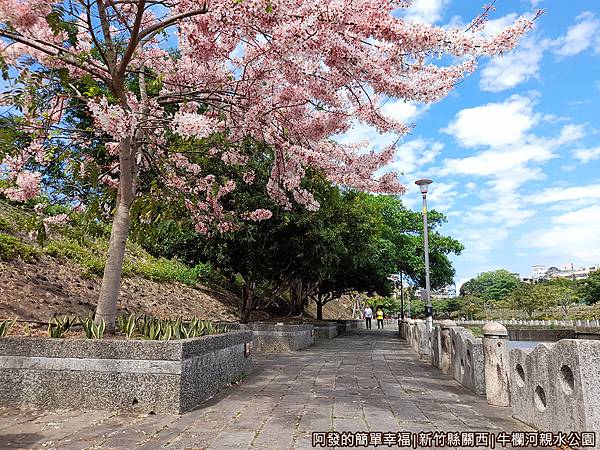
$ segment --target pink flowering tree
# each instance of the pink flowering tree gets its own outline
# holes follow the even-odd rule
[[[90,130],[65,129],[63,111],[75,102],[84,102],[95,122],[94,139],[102,139],[113,160],[103,181],[118,190],[109,248],[96,314],[113,330],[131,208],[136,198],[139,178],[147,173],[160,178],[172,191],[182,195],[200,233],[230,231],[235,215],[254,221],[268,219],[270,211],[225,211],[220,200],[237,187],[233,181],[218,180],[182,152],[172,151],[168,144],[173,137],[200,143],[198,147],[209,156],[240,167],[247,161],[233,146],[222,148],[203,144],[217,134],[234,143],[250,137],[268,145],[275,152],[267,192],[279,205],[289,208],[294,201],[312,210],[319,207],[312,194],[300,186],[307,166],[322,170],[331,182],[373,192],[403,193],[403,187],[393,172],[377,178],[376,172],[394,159],[394,146],[375,153],[364,143],[341,145],[330,136],[348,131],[356,120],[384,132],[407,133],[410,127],[382,114],[380,106],[388,97],[432,103],[446,96],[461,79],[475,70],[478,57],[498,54],[512,49],[532,25],[533,18],[520,18],[510,27],[490,39],[479,33],[490,7],[465,30],[418,24],[403,20],[397,10],[410,6],[409,0],[64,0],[60,1],[0,0],[0,61],[11,82],[2,97],[5,104],[18,101],[22,106],[21,126],[31,134],[30,144],[5,158],[1,168],[10,185],[3,193],[13,200],[26,200],[40,194],[40,174],[31,170],[32,164],[49,164],[45,148],[67,140],[90,140]],[[41,104],[32,105],[23,86],[45,87],[60,79],[64,87],[59,96]],[[78,81],[99,85],[98,96],[80,93]],[[456,63],[436,64],[444,54]],[[251,182],[251,172],[244,178]]]

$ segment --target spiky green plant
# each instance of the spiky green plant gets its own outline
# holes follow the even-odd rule
[[[92,315],[88,315],[85,319],[81,320],[80,322],[83,328],[87,339],[102,339],[105,331],[106,324],[103,318],[100,322],[95,322]]]
[[[133,313],[129,313],[127,314],[123,314],[118,317],[118,322],[119,328],[124,335],[128,338],[132,338],[136,331],[138,325],[137,322],[139,317]]]
[[[92,325],[92,338],[95,339],[102,339],[106,328],[106,324],[104,319],[100,319],[102,320],[99,322],[94,322]]]
[[[16,319],[11,319],[13,320],[8,320],[0,321],[0,338],[6,336],[10,330],[16,322]]]
[[[62,317],[56,317],[49,323],[48,332],[49,337],[54,338],[63,338],[70,329],[76,322],[77,319],[73,316],[64,316]]]
[[[93,316],[90,314],[85,317],[85,318],[80,320],[81,325],[84,331],[85,335],[87,339],[91,339],[92,337],[92,326],[94,322]]]
[[[144,315],[137,323],[137,328],[141,335],[142,339],[152,340],[156,340],[160,339],[161,333],[163,326],[163,322],[159,319]]]
[[[155,318],[144,314],[136,319],[135,325],[142,339],[151,340],[176,340],[184,338],[190,338],[213,334],[222,333],[223,329],[209,321],[203,321],[194,317],[189,322],[185,322],[180,318],[168,320]],[[120,327],[126,327],[126,318],[120,319]]]

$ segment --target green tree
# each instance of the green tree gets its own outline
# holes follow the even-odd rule
[[[583,300],[587,304],[594,304],[600,301],[600,270],[597,270],[590,273],[587,279],[582,280],[580,288],[580,294]]]
[[[493,271],[485,272],[468,281],[461,286],[460,293],[461,296],[471,295],[476,296],[484,300],[488,306],[506,299],[515,289],[519,287],[520,283],[519,279],[508,271],[503,269]]]
[[[460,296],[458,300],[459,304],[459,314],[464,317],[468,320],[475,320],[480,319],[484,317],[484,300],[476,296],[472,295],[463,295],[465,296]]]
[[[343,247],[351,249],[337,261],[330,259],[333,264],[325,264],[319,265],[309,262],[314,271],[313,276],[317,281],[317,288],[313,297],[317,305],[317,317],[321,318],[322,305],[351,290],[367,292],[375,292],[381,295],[389,295],[392,285],[389,279],[389,274],[401,272],[412,280],[414,284],[423,286],[425,277],[422,236],[422,221],[421,214],[407,209],[398,198],[360,193],[346,193],[345,198],[353,202],[347,206],[353,218],[346,227],[345,242]],[[455,273],[449,258],[449,254],[459,254],[464,248],[457,240],[439,233],[437,229],[446,219],[442,214],[432,211],[430,215],[430,253],[431,283],[433,289],[443,287],[452,282]],[[336,211],[332,223],[336,223],[342,215],[340,211]]]
[[[579,296],[577,290],[577,282],[573,280],[562,278],[558,278],[552,280],[547,283],[548,285],[550,299],[550,303],[560,307],[563,313],[565,319],[568,317],[569,309],[573,304],[579,302]]]
[[[525,312],[530,319],[531,319],[536,311],[544,310],[556,305],[555,288],[548,284],[533,284],[521,282],[519,286],[513,290],[508,299],[508,302],[512,308]]]
[[[375,312],[376,308],[381,307],[385,315],[389,315],[388,316],[399,313],[400,309],[400,304],[399,300],[392,297],[385,297],[375,296],[367,299],[364,303],[371,306]]]
[[[432,298],[432,304],[435,314],[450,319],[453,313],[459,311],[460,307],[460,303],[458,298],[448,297],[450,298]]]

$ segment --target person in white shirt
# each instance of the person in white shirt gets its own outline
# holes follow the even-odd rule
[[[371,329],[371,322],[373,315],[373,311],[369,305],[367,305],[364,310],[364,315],[366,322],[366,329]]]

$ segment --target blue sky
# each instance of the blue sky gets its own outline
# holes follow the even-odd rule
[[[463,254],[455,259],[457,284],[484,271],[503,267],[527,277],[533,264],[591,266],[600,264],[600,6],[599,1],[499,0],[485,32],[491,34],[514,22],[518,15],[530,13],[535,6],[547,10],[516,50],[500,58],[482,60],[477,72],[464,82],[449,97],[430,106],[391,100],[385,106],[386,113],[416,124],[413,134],[402,139],[394,168],[404,173],[403,179],[410,189],[402,199],[409,207],[418,208],[420,199],[414,180],[425,176],[434,180],[430,188],[429,207],[443,212],[449,217],[443,231],[459,239],[466,246]],[[458,0],[416,0],[408,13],[413,19],[442,25],[469,23],[480,11],[478,2]],[[394,136],[381,136],[368,127],[358,126],[342,137],[345,142],[368,138],[377,148],[393,142]]]

